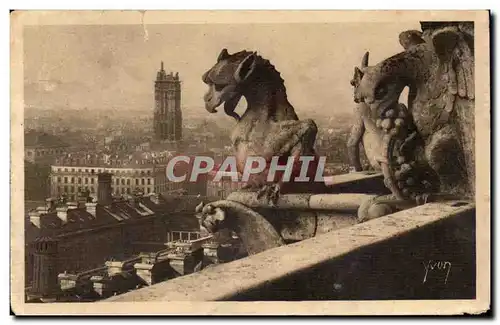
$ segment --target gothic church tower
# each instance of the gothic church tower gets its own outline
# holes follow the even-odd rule
[[[182,114],[180,106],[181,96],[181,84],[177,72],[175,75],[171,72],[167,75],[164,69],[163,61],[161,63],[161,68],[157,75],[155,83],[155,97],[154,122],[154,135],[156,140],[169,142],[174,141],[176,142],[182,140]]]

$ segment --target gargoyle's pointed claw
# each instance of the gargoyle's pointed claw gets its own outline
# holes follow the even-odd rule
[[[257,194],[257,199],[259,200],[263,197],[265,197],[267,202],[270,206],[276,206],[280,196],[280,186],[277,184],[273,184],[271,185],[265,185],[260,189],[259,190]]]
[[[272,188],[271,197],[271,201],[273,205],[277,205],[280,195],[280,187],[277,185],[276,185]]]
[[[261,199],[265,194],[266,196],[266,194],[268,190],[268,186],[266,185],[263,186],[263,187],[258,190],[257,195],[257,199]]]

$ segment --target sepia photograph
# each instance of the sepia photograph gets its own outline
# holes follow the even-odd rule
[[[11,304],[15,315],[130,315],[134,314],[233,315],[386,315],[482,313],[490,309],[490,13],[486,11],[127,11],[12,11],[11,16]]]

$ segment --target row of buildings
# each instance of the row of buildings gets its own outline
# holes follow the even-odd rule
[[[195,183],[189,181],[192,169],[192,164],[179,163],[175,165],[174,172],[176,176],[186,175],[186,182],[172,182],[167,177],[167,165],[174,156],[173,152],[140,152],[126,157],[110,156],[103,152],[100,156],[93,154],[83,154],[79,155],[69,154],[56,159],[50,170],[50,196],[55,197],[64,196],[72,201],[82,193],[89,193],[91,197],[96,197],[98,184],[97,175],[104,172],[112,174],[111,189],[112,194],[117,197],[130,195],[138,192],[143,194],[160,193],[165,194],[174,191],[183,191],[187,194],[191,195],[210,196],[222,198],[241,186],[232,182],[229,178],[224,178],[219,182],[213,182],[211,175],[200,175]],[[217,152],[208,152],[192,153],[191,163],[196,155],[212,157],[216,163],[220,163],[230,154],[221,151]]]
[[[81,196],[73,201],[57,198],[46,199],[46,204],[28,212],[25,227],[25,282],[29,299],[53,296],[55,291],[60,291],[60,284],[57,279],[63,274],[79,274],[101,267],[107,261],[126,260],[146,251],[154,252],[172,240],[171,232],[199,233],[199,225],[194,212],[195,206],[207,198],[203,197],[182,195],[178,196],[173,195],[165,196],[154,193],[148,195],[136,194],[126,198],[117,198],[112,195],[112,178],[110,173],[102,172],[96,174],[97,184],[97,198]],[[195,235],[190,239],[197,239],[200,235]]]

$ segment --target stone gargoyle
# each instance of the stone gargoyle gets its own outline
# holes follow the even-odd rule
[[[422,32],[413,30],[402,32],[398,38],[405,50],[373,66],[368,66],[368,53],[366,53],[361,67],[355,69],[355,75],[351,84],[355,87],[354,100],[370,110],[366,115],[373,117],[372,121],[383,133],[380,158],[385,184],[391,191],[395,200],[414,200],[416,204],[424,203],[434,198],[453,196],[463,198],[473,198],[475,191],[474,122],[474,41],[472,23],[434,22],[421,22]],[[408,107],[398,103],[401,94],[405,87],[409,88]],[[383,198],[387,204],[387,197]]]
[[[312,191],[316,186],[324,190],[323,184],[316,183],[304,183],[282,182],[283,174],[278,172],[272,181],[268,180],[269,167],[274,157],[287,159],[291,157],[298,162],[300,156],[311,156],[316,157],[314,147],[317,131],[316,123],[310,119],[300,120],[288,99],[284,82],[279,73],[269,61],[263,58],[255,52],[245,51],[230,54],[224,48],[219,55],[214,66],[204,73],[202,80],[209,88],[204,97],[206,110],[211,113],[217,112],[216,108],[223,104],[225,113],[237,120],[231,136],[238,172],[243,173],[248,158],[257,156],[265,159],[267,166],[261,173],[254,175],[249,179],[245,188],[251,190],[258,190],[260,195],[267,198],[270,203],[276,203],[280,194],[307,190]],[[245,97],[248,106],[241,117],[234,111],[241,97]],[[299,164],[295,164],[290,179],[294,179],[299,173]],[[311,161],[309,165],[309,175],[316,170],[316,161]]]

